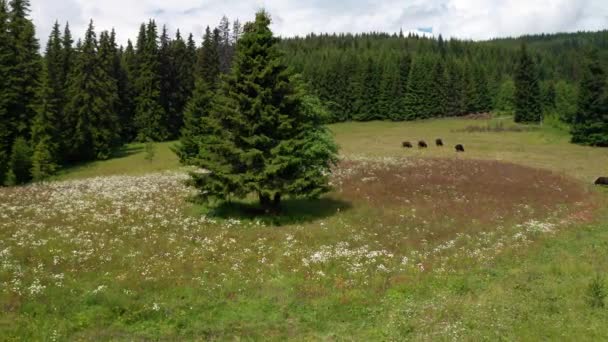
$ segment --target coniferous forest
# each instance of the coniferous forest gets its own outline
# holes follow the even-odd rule
[[[153,20],[142,24],[138,35],[121,47],[116,41],[121,32],[97,30],[92,20],[86,32],[72,33],[68,24],[56,23],[44,48],[40,47],[31,18],[29,0],[0,0],[0,184],[19,184],[47,178],[62,167],[91,160],[108,159],[119,146],[132,142],[182,140],[176,151],[184,163],[197,157],[199,145],[196,140],[204,129],[215,98],[231,98],[227,86],[236,78],[227,76],[240,49],[252,48],[238,41],[247,27],[223,17],[217,27],[208,27],[202,38],[181,31],[171,32]],[[513,113],[517,122],[538,123],[549,117],[572,126],[572,142],[608,147],[608,104],[606,71],[608,67],[608,31],[531,36],[478,42],[413,35],[376,33],[339,35],[331,34],[279,39],[277,46],[283,63],[300,76],[297,86],[309,89],[320,101],[310,100],[327,111],[325,122],[384,120],[402,121],[497,111]]]

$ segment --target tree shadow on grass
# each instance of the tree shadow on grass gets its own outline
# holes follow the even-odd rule
[[[338,213],[350,210],[352,207],[351,203],[342,200],[331,198],[322,198],[318,200],[296,199],[286,199],[282,202],[280,211],[273,213],[264,212],[257,203],[249,202],[226,202],[210,210],[208,214],[213,217],[224,219],[255,220],[268,224],[279,226],[286,225],[307,223],[330,217]]]
[[[111,155],[107,160],[120,159],[127,158],[127,157],[141,153],[144,149],[143,145],[138,144],[136,145],[126,145],[113,151]],[[86,169],[92,165],[95,161],[88,161],[84,162],[69,162],[64,166],[63,166],[61,171],[62,173],[75,172]]]

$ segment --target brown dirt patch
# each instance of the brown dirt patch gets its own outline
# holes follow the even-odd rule
[[[431,236],[493,229],[534,220],[544,220],[550,218],[570,218],[578,220],[592,217],[593,195],[580,182],[550,171],[531,168],[505,162],[450,159],[402,159],[381,162],[363,161],[343,161],[336,173],[335,180],[338,196],[357,205],[378,209],[383,225],[403,225],[404,221],[424,226],[430,226]]]

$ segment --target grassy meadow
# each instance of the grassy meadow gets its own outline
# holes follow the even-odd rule
[[[248,202],[210,210],[188,200],[194,193],[183,184],[187,176],[170,149],[172,143],[156,144],[154,157],[149,161],[143,145],[131,145],[112,159],[66,169],[51,182],[0,190],[0,340],[387,340],[607,340],[608,291],[608,192],[590,185],[597,176],[608,175],[608,150],[570,145],[567,133],[548,126],[531,129],[515,125],[509,117],[486,120],[447,119],[401,123],[381,122],[332,124],[343,157],[331,180],[335,190],[316,203],[287,198],[282,216],[252,216]],[[415,144],[422,138],[429,144],[429,149],[403,149],[401,143],[407,140]],[[463,144],[467,152],[456,154],[454,144]],[[434,147],[435,138],[443,138],[446,147]]]

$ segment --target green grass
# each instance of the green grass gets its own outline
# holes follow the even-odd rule
[[[330,126],[341,148],[341,155],[346,156],[394,157],[400,156],[484,159],[514,162],[519,164],[561,172],[587,182],[594,181],[598,176],[608,174],[608,150],[570,144],[568,132],[547,125],[534,132],[474,133],[459,132],[469,126],[484,126],[504,122],[506,127],[517,126],[511,122],[512,117],[502,117],[491,120],[438,119],[413,122],[387,122],[349,123],[335,124]],[[119,156],[110,160],[91,163],[65,170],[56,179],[63,180],[112,175],[136,175],[179,168],[179,161],[170,149],[176,142],[156,144],[156,157],[152,162],[145,160],[143,144],[130,144],[118,152]],[[418,140],[425,140],[431,147],[427,150],[406,150],[401,147],[402,141],[410,141],[416,144]],[[465,154],[455,155],[453,146],[457,144],[463,144],[467,150]],[[442,138],[447,145],[441,149],[433,147],[436,138]]]
[[[509,118],[486,121],[448,119],[405,123],[374,122],[331,125],[345,157],[391,157],[387,165],[369,160],[349,167],[340,190],[317,203],[287,199],[284,215],[258,217],[247,202],[220,207],[213,212],[189,202],[180,175],[141,175],[180,168],[170,149],[173,143],[157,144],[154,160],[146,161],[143,145],[130,145],[111,160],[66,169],[56,178],[64,182],[0,190],[0,340],[523,340],[608,340],[608,305],[593,305],[608,287],[608,191],[585,186],[597,176],[608,174],[608,150],[570,145],[566,132],[549,127],[523,132],[462,133],[467,126],[482,126],[502,120],[510,127]],[[544,169],[575,178],[571,183],[551,173],[467,159],[501,160]],[[497,190],[493,199],[484,187],[459,186],[467,181],[463,171],[469,165],[475,178]],[[431,146],[428,150],[401,149],[401,141],[425,139]],[[509,178],[528,177],[525,185],[502,177],[501,166]],[[451,145],[463,143],[468,152],[456,155]],[[540,233],[538,229],[565,221],[549,233]],[[436,137],[447,142],[443,149],[432,146]],[[132,175],[137,177],[104,177],[88,182],[86,177]],[[519,236],[526,221],[534,228]],[[376,177],[381,181],[362,181]]]
[[[129,144],[119,150],[110,160],[93,162],[66,168],[55,177],[55,180],[59,180],[78,179],[116,175],[140,175],[148,173],[165,171],[179,168],[180,164],[178,159],[171,149],[177,142],[155,143],[155,154],[152,160],[147,160],[145,152],[145,144],[139,143]]]

